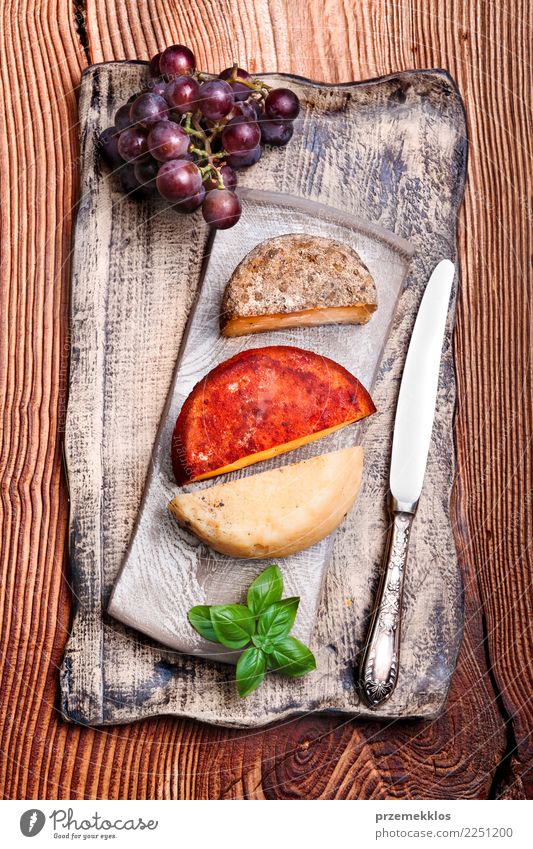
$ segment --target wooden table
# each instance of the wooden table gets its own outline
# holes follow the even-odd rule
[[[527,184],[533,134],[530,106],[532,42],[527,0],[499,3],[477,0],[254,0],[246,3],[226,0],[27,0],[13,4],[0,0],[0,43],[3,110],[0,176],[2,237],[0,329],[1,479],[1,698],[0,789],[6,798],[399,798],[532,797],[533,666],[531,552],[533,529],[531,335],[531,225],[533,205]],[[189,44],[203,69],[216,71],[236,60],[253,71],[285,71],[333,82],[371,77],[407,68],[448,67],[460,86],[468,111],[471,147],[466,199],[459,221],[462,281],[455,342],[458,394],[455,436],[459,464],[453,514],[465,585],[466,632],[447,708],[439,721],[381,725],[312,716],[250,734],[164,718],[103,730],[66,725],[57,714],[57,672],[71,617],[66,551],[67,495],[61,467],[61,446],[67,396],[69,260],[77,191],[76,87],[86,64],[122,58],[146,58],[173,41]]]

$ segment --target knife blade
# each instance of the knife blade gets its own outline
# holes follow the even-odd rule
[[[399,503],[413,503],[418,501],[422,488],[429,450],[435,410],[442,347],[455,266],[450,260],[442,260],[435,268],[426,287],[418,312],[406,357],[397,404],[393,437],[390,473],[390,492]]]
[[[396,409],[389,480],[391,521],[381,578],[361,667],[360,688],[364,700],[373,708],[391,697],[397,682],[399,667],[402,595],[410,532],[422,489],[431,440],[437,394],[442,348],[455,268],[451,260],[445,259],[437,264],[427,284],[416,318],[405,362]]]

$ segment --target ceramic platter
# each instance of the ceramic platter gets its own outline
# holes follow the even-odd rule
[[[466,170],[466,131],[462,101],[450,77],[442,71],[415,71],[361,83],[329,86],[291,77],[270,77],[271,82],[294,88],[304,106],[292,142],[285,148],[269,151],[242,178],[244,214],[236,227],[211,239],[199,215],[181,217],[157,200],[136,205],[122,196],[97,158],[95,143],[99,132],[110,124],[116,107],[142,86],[147,75],[146,63],[123,62],[93,66],[84,73],[80,94],[81,192],[74,247],[71,310],[71,373],[65,449],[71,500],[71,564],[75,603],[74,621],[61,672],[62,711],[69,720],[90,723],[116,723],[166,713],[237,727],[261,725],[292,714],[318,710],[368,716],[355,687],[357,663],[377,582],[386,533],[386,493],[394,408],[410,332],[429,272],[440,258],[456,256],[455,230]],[[303,597],[295,633],[310,644],[317,657],[318,671],[300,680],[273,675],[245,701],[236,696],[232,666],[210,660],[214,649],[191,632],[184,615],[192,604],[236,599],[261,567],[261,561],[237,561],[209,551],[168,517],[165,504],[176,491],[169,465],[169,436],[183,399],[202,374],[237,351],[269,344],[294,344],[331,357],[347,367],[373,392],[377,415],[276,461],[286,463],[348,444],[364,444],[365,474],[356,506],[335,536],[281,562],[288,592]],[[462,632],[461,583],[450,524],[449,501],[455,467],[451,428],[455,393],[451,345],[456,279],[442,362],[437,413],[425,485],[413,533],[405,597],[402,673],[394,696],[371,715],[384,718],[436,716],[444,703]],[[223,340],[217,332],[221,293],[234,267],[252,247],[269,236],[301,231],[337,238],[358,249],[377,282],[379,310],[365,327],[309,328]],[[271,462],[238,474],[250,474],[277,463]]]

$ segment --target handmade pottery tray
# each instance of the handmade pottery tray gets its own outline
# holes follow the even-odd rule
[[[387,475],[395,400],[409,336],[422,292],[432,266],[445,255],[455,259],[455,229],[466,169],[466,132],[462,102],[449,76],[441,71],[408,72],[364,83],[329,86],[294,78],[271,77],[275,84],[287,84],[297,91],[304,107],[290,146],[269,152],[242,177],[241,185],[322,203],[358,221],[371,221],[398,235],[387,243],[399,263],[390,281],[391,291],[399,288],[409,255],[406,239],[415,249],[372,393],[378,410],[352,442],[363,440],[366,457],[364,481],[355,509],[337,534],[316,619],[315,614],[331,541],[321,544],[304,557],[317,559],[312,592],[303,591],[309,607],[302,620],[318,660],[317,672],[296,681],[273,675],[254,695],[242,701],[236,696],[231,667],[182,654],[154,642],[104,613],[127,551],[129,555],[121,578],[144,575],[155,595],[144,594],[146,583],[113,598],[112,612],[168,643],[193,652],[202,648],[147,628],[141,620],[154,621],[153,600],[161,597],[157,580],[160,562],[147,563],[136,546],[142,515],[129,548],[152,459],[152,480],[162,456],[152,448],[164,444],[166,418],[156,440],[187,316],[200,280],[208,233],[199,216],[180,217],[159,201],[136,205],[119,195],[94,151],[97,134],[110,123],[116,106],[141,87],[148,71],[144,62],[95,65],[84,74],[80,98],[82,181],[73,260],[71,381],[65,447],[71,498],[71,564],[76,605],[72,632],[61,670],[62,712],[73,721],[93,723],[123,722],[166,712],[232,726],[256,726],[293,713],[316,710],[368,715],[358,698],[355,670],[376,585],[386,532]],[[454,467],[451,427],[454,399],[451,335],[455,295],[450,310],[441,374],[437,413],[424,491],[413,533],[405,599],[402,672],[394,697],[371,715],[379,717],[434,716],[444,703],[462,632],[461,584],[450,525],[449,503]],[[245,220],[265,209],[264,222],[274,222],[272,202],[253,194],[245,198],[245,214],[237,232],[216,236],[204,284],[219,287],[224,266],[234,255],[216,246],[237,245],[234,256],[246,254],[247,239],[257,238]],[[222,347],[185,370],[188,377],[169,398],[171,418],[189,380],[230,354]],[[217,590],[215,564],[188,538],[190,561],[202,559],[203,590],[208,594]],[[352,228],[354,239],[376,245],[384,234]],[[313,348],[309,329],[292,332],[292,343]],[[237,342],[248,347],[276,342],[283,334],[272,336]],[[347,328],[345,339],[357,341],[359,328]],[[313,219],[333,228],[340,225],[318,215]],[[178,608],[168,621],[178,622],[184,611]],[[366,382],[372,381],[372,361],[368,358]],[[333,328],[320,334],[319,340],[340,330]],[[208,275],[218,267],[216,284]],[[261,570],[259,561],[245,569]],[[133,602],[134,616],[124,613]]]

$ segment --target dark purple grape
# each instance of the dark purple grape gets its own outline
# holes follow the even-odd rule
[[[134,166],[130,164],[124,164],[118,171],[118,178],[120,187],[123,193],[130,199],[137,200],[141,200],[149,194],[141,185],[135,175]]]
[[[188,152],[189,142],[189,137],[185,131],[176,123],[169,121],[161,121],[151,128],[148,137],[148,147],[153,157],[161,162],[177,159],[181,157]]]
[[[248,110],[250,115],[255,113],[256,119],[260,119],[263,115],[263,109],[262,102],[257,100],[254,98],[250,98],[242,104],[242,107]]]
[[[265,101],[265,112],[268,118],[275,120],[294,120],[298,115],[300,108],[299,100],[295,93],[288,89],[282,88],[272,89]]]
[[[187,161],[178,159],[169,161],[161,165],[156,180],[157,188],[160,194],[167,200],[173,203],[189,200],[200,192],[202,188],[202,179],[201,172],[195,164]]]
[[[126,129],[120,133],[118,141],[118,153],[125,161],[130,162],[137,160],[142,156],[148,152],[147,137],[146,132],[136,127]]]
[[[205,118],[214,121],[218,121],[228,115],[234,104],[234,96],[231,88],[228,83],[222,80],[212,80],[201,85],[199,89],[199,107],[202,114]]]
[[[114,171],[123,161],[118,151],[118,133],[116,127],[112,126],[104,130],[100,135],[98,139],[98,149],[101,155],[106,162]]]
[[[237,68],[237,80],[229,84],[233,90],[235,101],[243,101],[247,99],[250,93],[250,89],[245,85],[238,81],[239,79],[246,80],[252,79],[250,75],[245,69]],[[218,75],[220,79],[228,81],[233,76],[233,68],[227,68]]]
[[[239,219],[241,214],[241,205],[239,199],[235,193],[227,189],[217,189],[208,192],[202,206],[202,213],[205,220],[209,225],[215,229],[227,229],[235,225]]]
[[[283,146],[287,144],[292,137],[294,130],[293,122],[283,121],[273,121],[267,120],[261,122],[261,139],[263,144],[269,144],[275,146]]]
[[[195,155],[187,151],[179,156],[178,158],[190,161],[196,161],[196,159]],[[173,123],[177,123],[175,120]]]
[[[260,142],[261,134],[260,129],[257,123],[252,121],[246,121],[241,117],[237,116],[229,120],[222,132],[221,137],[223,148],[231,154],[236,153],[242,153],[256,147]]]
[[[167,117],[168,111],[168,105],[165,99],[157,94],[150,93],[141,94],[131,105],[130,110],[130,116],[133,123],[139,124],[145,128],[149,128]]]
[[[233,168],[227,164],[223,163],[220,167],[220,174],[223,180],[224,188],[231,190],[234,190],[237,184],[237,176]],[[215,176],[209,175],[203,184],[208,192],[219,187],[218,181]]]
[[[234,67],[228,67],[219,73],[219,78],[228,81],[233,75]],[[247,70],[237,67],[236,71],[237,75],[237,78],[247,80],[251,79],[251,76]]]
[[[221,168],[221,173],[223,180],[225,189],[234,190],[237,184],[237,176],[233,168],[228,164],[224,163]]]
[[[139,184],[145,189],[152,191],[156,189],[156,178],[160,165],[161,164],[151,157],[144,159],[134,164],[134,175]]]
[[[179,45],[172,45],[164,50],[160,57],[159,64],[161,74],[169,79],[185,74],[189,74],[194,70],[196,63],[194,55],[187,46]]]
[[[123,105],[119,108],[115,114],[114,122],[116,127],[119,132],[132,126],[132,122],[130,114],[130,110],[131,104],[128,103]]]
[[[161,74],[160,65],[160,61],[161,53],[157,53],[150,59],[149,66],[149,72],[152,77],[157,77]]]
[[[182,75],[167,84],[165,94],[166,99],[170,106],[174,108],[179,114],[183,114],[194,111],[198,108],[199,93],[200,87],[198,83],[193,77]]]
[[[260,144],[250,150],[240,153],[231,154],[226,160],[228,165],[233,169],[237,170],[254,165],[261,157],[262,153],[261,145]]]
[[[257,121],[262,116],[261,107],[255,99],[251,99],[244,101],[236,102],[228,117],[230,119],[235,117],[239,117],[243,120],[252,121]]]
[[[148,86],[148,90],[150,93],[155,94],[163,98],[165,97],[167,82],[161,77],[159,77],[151,80]]]
[[[201,206],[204,200],[206,193],[205,188],[202,186],[199,192],[191,197],[184,200],[173,205],[174,209],[181,213],[189,213],[193,212]]]

